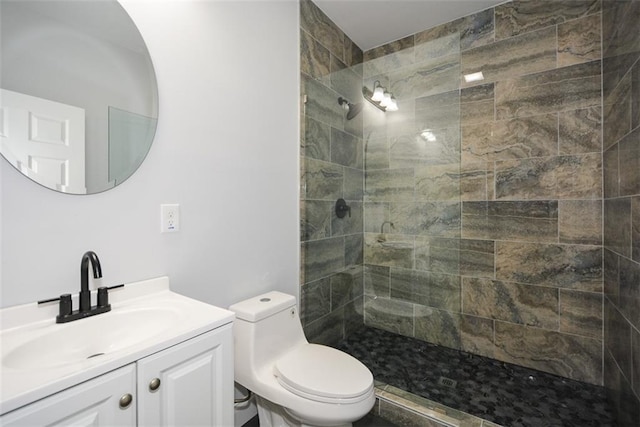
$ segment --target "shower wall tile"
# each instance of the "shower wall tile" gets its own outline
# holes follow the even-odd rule
[[[460,328],[460,314],[429,307],[417,305],[414,307],[415,313],[415,338],[435,344],[455,349],[461,349]]]
[[[307,95],[307,101],[304,108],[306,116],[339,129],[343,129],[344,115],[344,111],[337,101],[338,95],[331,89],[321,83],[301,73],[302,87],[302,95]]]
[[[365,62],[373,62],[375,59],[387,57],[397,52],[407,50],[405,49],[412,48],[415,44],[415,39],[413,35],[411,35],[391,42],[364,52],[364,58]]]
[[[331,209],[331,226],[332,236],[337,236],[358,234],[363,232],[363,203],[359,202],[349,202],[348,204],[351,209],[350,214],[340,219],[334,212],[334,209]],[[334,202],[333,207],[336,206]]]
[[[583,337],[498,321],[495,321],[495,341],[496,349],[495,356],[500,360],[532,368],[581,381],[597,384],[602,384],[602,341],[590,338]]]
[[[626,318],[636,329],[640,329],[640,264],[637,263],[624,257],[619,257],[619,308]]]
[[[564,111],[559,113],[559,154],[563,155],[570,154],[578,154],[596,152],[598,153],[602,151],[602,117],[601,106],[584,109],[569,111]]]
[[[322,279],[308,283],[303,283],[300,290],[300,305],[301,321],[304,326],[319,319],[324,316],[330,313],[331,309],[330,290],[330,278],[324,278]]]
[[[343,197],[344,199],[349,201],[353,200],[362,201],[364,196],[364,172],[360,169],[356,169],[345,167],[343,171],[344,175],[343,190],[344,188]]]
[[[493,241],[481,240],[435,238],[416,238],[415,245],[415,268],[419,270],[465,276],[482,277],[493,277],[495,268],[494,263],[494,257],[495,249]]]
[[[301,201],[301,241],[315,240],[330,237],[331,233],[331,218],[333,203],[328,201],[306,200],[308,201]]]
[[[355,333],[364,327],[364,305],[363,298],[359,297],[349,302],[341,309],[344,313],[344,332],[343,339],[354,333]]]
[[[416,45],[452,35],[458,35],[459,39],[460,48],[464,50],[494,42],[494,16],[493,9],[487,9],[477,13],[431,28],[415,34],[415,41]]]
[[[398,49],[394,48],[394,52],[374,59],[369,60],[367,57],[371,51],[365,52],[365,60],[363,70],[364,79],[369,79],[381,75],[410,66],[415,63],[415,56],[412,41],[405,46],[401,44]],[[383,85],[386,83],[380,81]],[[414,40],[412,36],[410,40]],[[373,85],[369,85],[370,89]]]
[[[460,124],[460,93],[456,90],[423,97],[415,99],[415,117],[416,129],[420,130],[425,129],[448,128],[458,128]]]
[[[301,72],[305,73],[313,78],[320,79],[329,75],[330,73],[330,53],[328,49],[323,46],[308,33],[302,29],[300,32],[300,49],[301,55],[300,66]]]
[[[627,73],[622,79],[620,83],[608,96],[604,98],[604,114],[603,137],[607,148],[613,143],[619,140],[631,130],[631,73]]]
[[[463,312],[480,317],[504,321],[553,330],[558,330],[560,323],[560,317],[558,312],[559,290],[555,288],[519,284],[480,278],[464,278],[462,290]]]
[[[461,74],[465,75],[481,71],[484,76],[484,83],[541,71],[552,69],[556,67],[556,30],[554,26],[544,29],[499,41],[463,52],[461,59]],[[470,86],[478,83],[474,82],[462,85]]]
[[[619,141],[619,186],[620,196],[640,195],[640,126]]]
[[[559,67],[601,59],[601,14],[598,13],[564,23],[557,26],[558,48],[558,65]]]
[[[342,60],[344,60],[344,47],[345,37],[343,31],[329,18],[310,0],[300,0],[300,26],[310,34],[335,55]]]
[[[631,380],[633,390],[638,394],[640,391],[640,332],[634,329],[631,333],[632,337],[631,352],[632,356],[632,372],[633,374]]]
[[[494,341],[494,321],[489,319],[464,314],[460,314],[460,332],[461,350],[481,355],[487,357],[494,357],[495,348]]]
[[[345,236],[345,266],[348,267],[357,266],[361,266],[364,261],[364,238],[362,234],[363,233],[353,234],[354,235]]]
[[[619,197],[619,167],[618,144],[615,144],[603,153],[603,171],[604,197],[608,198]]]
[[[473,164],[463,164],[460,166],[461,170],[460,181],[460,197],[462,201],[475,200],[485,200],[489,199],[487,186],[488,176],[488,171],[493,168],[493,163],[488,164],[484,163],[475,163]]]
[[[305,119],[303,147],[303,152],[305,157],[326,161],[330,161],[330,149],[331,127],[306,116]]]
[[[640,196],[631,198],[631,213],[632,217],[631,230],[632,252],[631,258],[636,262],[640,263]]]
[[[332,54],[330,81],[331,88],[344,97],[353,103],[361,102],[362,93],[361,91],[362,81],[362,76],[358,74],[355,70],[356,67],[349,67],[334,56]]]
[[[413,304],[402,301],[380,298],[372,298],[366,295],[364,301],[365,312],[364,321],[366,325],[407,336],[413,337],[414,322],[413,311]]]
[[[435,165],[416,168],[415,173],[415,196],[417,200],[455,201],[460,199],[460,164],[452,164],[450,165]]]
[[[460,158],[460,130],[456,127],[449,128],[426,128],[425,131],[429,132],[430,138],[424,137],[416,133],[390,138],[389,156],[390,168],[414,167],[426,165],[443,164],[451,164],[458,163]]]
[[[451,311],[459,312],[461,308],[460,303],[460,276],[433,273],[410,269],[391,268],[390,273],[390,298]]]
[[[613,356],[622,373],[626,378],[630,378],[631,370],[631,333],[632,327],[624,318],[614,305],[609,302],[605,302],[604,310],[606,320],[604,324],[605,332],[605,347]]]
[[[597,246],[575,245],[560,245],[508,242],[496,242],[496,279],[527,284],[532,284],[594,292],[602,292],[602,249]]]
[[[631,256],[631,236],[628,232],[631,228],[631,198],[617,198],[615,199],[606,199],[604,202],[604,244],[605,248],[622,255],[629,257]]]
[[[303,259],[304,283],[311,282],[321,278],[330,276],[334,272],[343,270],[345,264],[344,259],[344,238],[339,237],[306,242],[301,245],[305,255]]]
[[[390,298],[390,267],[371,265],[365,265],[364,276],[364,294],[373,297]]]
[[[518,240],[534,242],[556,242],[558,237],[558,201],[540,200],[542,201],[497,201],[463,202],[462,211],[462,237],[471,238],[502,240]]]
[[[560,243],[568,243],[598,245],[602,245],[602,200],[597,199],[595,200],[559,200],[559,239]]]
[[[365,172],[365,200],[370,201],[387,201],[410,200],[414,198],[414,171],[411,167],[401,169],[388,169],[374,170]]]
[[[306,188],[306,199],[322,199],[334,201],[342,196],[343,187],[344,167],[335,164],[307,158],[305,162],[305,172],[302,180],[304,188]]]
[[[602,310],[603,298],[601,293],[582,292],[560,289],[560,331],[564,332],[603,340],[603,323]]]
[[[558,154],[558,118],[556,114],[548,114],[515,119],[495,121],[462,127],[462,163],[471,163],[479,161],[489,161],[551,156]]]
[[[343,307],[305,325],[303,329],[307,340],[312,343],[331,346],[336,344],[344,338],[345,322],[345,311]]]
[[[390,203],[390,219],[397,233],[427,236],[450,237],[460,236],[460,202],[421,202],[417,203],[409,202]]]
[[[461,89],[460,92],[460,111],[461,123],[463,126],[475,124],[487,123],[493,121],[495,117],[494,94],[494,83],[490,83]]]
[[[374,233],[384,233],[385,230],[392,232],[393,228],[389,223],[385,224],[385,228],[383,231],[383,224],[389,221],[389,203],[381,203],[369,202],[365,204],[365,210],[364,231]]]
[[[601,11],[601,0],[576,0],[560,2],[556,0],[538,0],[534,1],[524,0],[516,0],[495,7],[495,38],[498,40],[561,23]]]
[[[603,266],[604,270],[603,279],[603,291],[605,296],[615,305],[619,305],[619,258],[617,254],[607,249],[604,250]]]
[[[410,98],[416,98],[458,89],[460,66],[460,54],[454,54],[423,61],[412,66],[396,71],[388,73],[390,84],[389,90],[395,95],[396,99],[400,100]]]
[[[416,62],[419,62],[444,56],[460,53],[460,35],[456,33],[450,35],[424,42],[416,43],[414,51]]]
[[[364,159],[365,169],[369,171],[377,169],[384,169],[389,168],[389,142],[386,136],[381,138],[368,138],[365,140],[364,151]]]
[[[338,129],[332,128],[331,131],[331,162],[350,167],[361,169],[363,168],[362,143],[362,139],[358,137]]]
[[[414,238],[410,236],[403,236],[386,234],[370,233],[365,233],[365,247],[364,260],[365,264],[372,264],[380,266],[409,268],[413,268],[414,252]]]
[[[363,296],[363,280],[364,278],[362,266],[356,266],[333,275],[330,279],[330,292],[331,310],[333,311],[348,304],[355,299]]]
[[[501,119],[536,115],[568,110],[581,109],[601,105],[601,90],[600,61],[593,61],[588,63],[569,66],[497,82],[495,87],[496,101],[496,118]]]

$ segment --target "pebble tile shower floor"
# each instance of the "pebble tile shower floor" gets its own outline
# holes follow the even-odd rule
[[[564,378],[550,374],[447,348],[372,328],[363,328],[336,346],[357,358],[371,370],[376,380],[450,407],[505,426],[522,427],[585,427],[589,426],[600,427],[615,426],[612,413],[606,401],[604,388]]]

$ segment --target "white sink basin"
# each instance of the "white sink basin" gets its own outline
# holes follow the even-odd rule
[[[165,332],[180,316],[176,310],[151,308],[139,308],[125,311],[114,311],[75,321],[65,324],[52,324],[49,331],[43,331],[6,354],[2,359],[2,366],[15,369],[47,369],[70,364],[76,364],[85,360],[119,351]]]
[[[234,316],[232,312],[188,298],[170,291],[168,278],[164,277],[130,284],[108,292],[112,311],[57,325],[58,303],[39,305],[35,303],[0,309],[0,415],[84,381],[98,376],[214,329],[232,323]],[[74,301],[74,308],[78,307],[77,296]]]

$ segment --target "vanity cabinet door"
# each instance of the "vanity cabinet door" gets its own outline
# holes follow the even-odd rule
[[[229,324],[147,357],[138,361],[138,425],[151,427],[164,426],[230,426],[234,425],[233,400],[233,342],[231,324]]]
[[[86,426],[136,426],[136,400],[134,395],[136,390],[136,368],[134,363],[118,369],[65,390],[4,415],[0,419],[0,425],[7,427],[12,426],[71,426],[77,427]],[[121,403],[125,405],[128,401],[127,407],[121,407]],[[130,402],[126,395],[132,396]]]

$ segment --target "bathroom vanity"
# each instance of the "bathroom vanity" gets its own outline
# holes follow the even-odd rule
[[[2,364],[0,368],[0,424],[4,426],[21,425],[120,425],[124,426],[197,425],[233,425],[233,347],[232,326],[234,315],[229,311],[190,299],[170,291],[167,277],[129,284],[110,293],[112,312],[64,324],[55,324],[57,303],[40,306],[34,303],[0,310]]]

